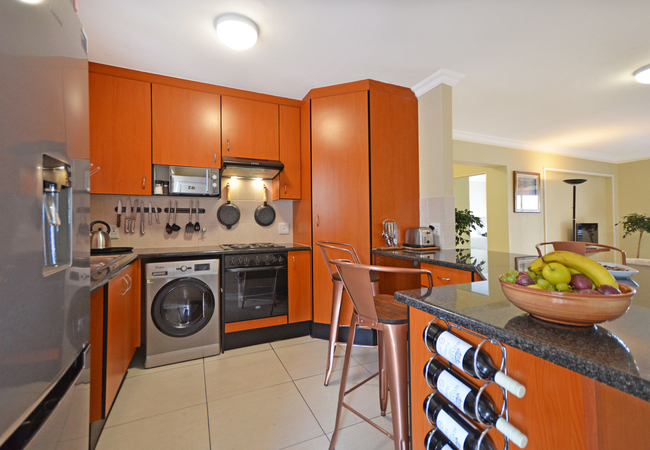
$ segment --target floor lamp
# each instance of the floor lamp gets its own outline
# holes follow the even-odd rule
[[[577,186],[587,181],[586,179],[565,179],[564,182],[573,186],[573,241],[577,241],[577,236],[576,215],[576,196]]]

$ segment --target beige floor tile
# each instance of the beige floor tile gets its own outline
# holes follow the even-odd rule
[[[289,382],[259,390],[213,401],[208,403],[210,431],[212,438],[213,449],[280,449],[315,438],[324,433],[293,383]]]
[[[274,349],[293,380],[309,377],[319,374],[324,374],[326,369],[328,346],[328,342],[324,340],[315,339],[309,343]],[[334,360],[334,370],[341,370],[343,365],[344,350],[337,347]],[[352,358],[349,366],[355,366],[359,364]]]
[[[202,358],[201,358],[188,361],[145,369],[144,366],[144,352],[141,359],[136,355],[131,363],[127,373],[127,378],[129,378],[161,372],[167,370],[180,368],[204,363]]]
[[[204,363],[208,401],[211,401],[244,393],[287,382],[291,380],[287,372],[280,362],[274,351],[270,350],[262,352],[253,353],[225,359],[213,359]]]
[[[310,343],[321,339],[315,339],[310,336],[303,336],[296,338],[288,339],[272,342],[271,345],[274,349],[287,347],[295,345]]]
[[[317,438],[313,439],[285,448],[284,450],[328,450],[330,442],[326,435],[324,435]]]
[[[333,371],[329,386],[324,386],[321,375],[294,381],[315,416],[326,433],[334,431],[334,426],[342,371]],[[372,418],[380,416],[378,380],[375,378],[346,396],[345,401],[356,410],[367,417]],[[347,385],[348,389],[372,375],[362,366],[350,367]],[[362,421],[359,417],[344,408],[342,415],[341,426],[346,427]],[[387,410],[390,412],[390,403]]]
[[[98,442],[96,450],[167,450],[189,449],[196,450],[210,449],[210,439],[206,404],[199,405],[170,412],[143,419],[110,428],[105,428]]]
[[[265,343],[263,344],[255,345],[226,351],[219,355],[211,357],[205,358],[205,362],[211,362],[215,360],[220,360],[243,355],[265,351],[272,350],[271,344]]]
[[[340,430],[336,445],[336,450],[390,450],[394,449],[394,444],[392,440],[369,424],[364,421],[358,424]],[[389,415],[373,420],[373,422],[390,432],[392,432],[392,428],[391,417]],[[328,438],[331,439],[333,433],[327,433]]]
[[[126,379],[124,382],[107,421],[106,427],[110,427],[163,413],[185,408],[206,402],[204,375],[203,365],[195,364],[186,367],[182,367]]]
[[[360,364],[364,364],[378,360],[378,356],[377,349],[375,348],[357,347],[353,347],[352,352],[352,358],[356,360]]]

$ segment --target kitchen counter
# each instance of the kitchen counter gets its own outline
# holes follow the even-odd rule
[[[372,250],[372,254],[423,263],[442,266],[477,273],[482,279],[487,279],[487,260],[481,256],[486,252],[480,252],[470,249],[457,249],[443,250],[427,253],[414,253],[401,250],[388,250],[376,248]],[[519,257],[524,255],[515,255]]]
[[[265,248],[225,250],[219,245],[207,247],[181,247],[159,248],[135,248],[132,253],[117,255],[105,255],[108,256],[116,256],[116,258],[101,268],[98,272],[92,271],[90,289],[92,294],[107,283],[119,272],[125,267],[137,259],[146,260],[162,258],[169,258],[173,257],[178,258],[205,256],[219,257],[230,254],[250,254],[289,251],[306,251],[311,250],[311,246],[293,243],[282,243],[283,248]]]
[[[488,280],[465,284],[398,292],[394,295],[398,301],[488,337],[496,339],[505,344],[650,402],[650,282],[650,267],[635,266],[639,273],[630,279],[621,281],[634,286],[637,292],[627,313],[613,321],[589,327],[577,327],[555,324],[534,318],[509,302],[503,293],[497,276],[514,267],[515,258],[522,255],[488,252],[489,267]]]

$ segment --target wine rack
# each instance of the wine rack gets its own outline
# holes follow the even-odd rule
[[[485,390],[491,385],[496,383],[491,380],[483,378],[477,365],[477,361],[481,348],[487,343],[494,345],[500,349],[501,353],[501,363],[498,370],[507,375],[507,354],[506,347],[500,342],[494,339],[486,338],[473,332],[450,323],[445,319],[434,316],[424,330],[423,337],[426,348],[431,352],[433,356],[426,364],[423,373],[427,373],[432,360],[437,357],[444,358],[438,354],[435,348],[431,348],[427,340],[428,331],[432,324],[438,322],[444,323],[447,331],[451,332],[455,329],[474,336],[482,340],[476,347],[473,360],[474,370],[478,378],[483,384],[478,390],[474,403],[474,412],[475,416],[478,420],[476,421],[469,417],[455,405],[449,399],[448,404],[464,418],[470,423],[477,422],[484,427],[476,444],[476,450],[479,450],[483,441],[486,437],[488,433],[494,426],[483,421],[479,412],[479,404],[482,395],[485,395]],[[499,416],[509,422],[508,401],[508,393],[506,389],[497,385],[501,392],[503,397],[502,407]],[[503,434],[504,442],[503,450],[510,450],[510,441],[508,437]],[[432,389],[433,393],[438,392],[438,389],[430,383],[427,376],[425,375],[426,384]],[[427,422],[436,429],[436,424],[431,421],[427,414]],[[428,410],[431,397],[427,397],[426,409]],[[448,400],[440,391],[439,395]]]

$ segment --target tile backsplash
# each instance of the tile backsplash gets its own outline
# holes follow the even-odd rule
[[[148,202],[161,209],[168,208],[170,203],[178,202],[178,208],[189,208],[191,200],[195,206],[198,199],[200,209],[205,209],[205,214],[200,214],[198,220],[205,233],[197,232],[185,234],[185,226],[190,221],[188,213],[178,214],[175,223],[181,227],[180,231],[167,234],[165,228],[168,218],[166,212],[159,213],[160,224],[156,223],[154,215],[150,226],[147,213],[145,216],[145,235],[140,234],[140,214],[138,214],[135,233],[131,234],[124,233],[124,213],[118,239],[111,239],[111,247],[157,248],[164,247],[205,247],[228,243],[241,243],[260,242],[287,243],[293,241],[293,200],[271,200],[271,180],[223,180],[224,187],[227,181],[232,184],[231,200],[239,209],[241,214],[240,221],[230,229],[220,224],[217,218],[217,209],[226,202],[226,196],[222,186],[222,198],[174,196],[143,196],[91,195],[91,221],[103,220],[112,228],[116,226],[116,209],[118,200],[122,199],[122,206],[126,208],[126,201],[130,197],[132,202],[137,199],[139,205],[144,200],[144,206],[148,209]],[[276,217],[272,225],[265,227],[259,225],[255,222],[254,213],[258,206],[263,205],[262,182],[267,186],[268,204],[275,209]],[[289,234],[282,235],[278,234],[278,228],[281,223],[289,224]],[[170,224],[174,224],[174,214],[170,219]],[[191,222],[197,222],[196,213]]]

